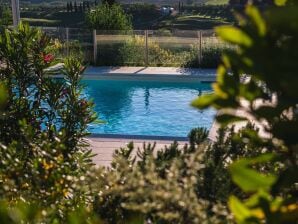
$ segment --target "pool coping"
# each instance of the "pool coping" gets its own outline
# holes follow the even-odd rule
[[[88,66],[83,74],[83,79],[96,80],[119,80],[142,81],[151,81],[180,82],[202,82],[211,83],[216,81],[216,69],[185,68],[173,67],[142,67],[110,66],[102,66],[100,67]],[[50,70],[57,70],[62,69],[63,65],[61,63],[51,67]],[[63,78],[63,75],[56,75],[53,77],[59,78]]]
[[[123,139],[128,140],[126,139],[133,140],[153,140],[160,141],[158,140],[165,141],[189,141],[189,139],[188,137],[170,136],[146,135],[138,135],[120,134],[98,134],[92,133],[92,134],[88,136],[88,138],[93,139],[101,138],[102,139]]]
[[[164,67],[114,67],[106,66],[104,67],[89,67],[85,70],[84,75],[84,79],[88,79],[117,80],[121,79],[124,80],[133,80],[137,81],[141,80],[146,81],[179,81],[186,82],[191,81],[210,82],[214,82],[216,78],[216,69],[204,69],[186,68]]]

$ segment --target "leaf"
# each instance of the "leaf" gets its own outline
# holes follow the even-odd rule
[[[286,4],[287,0],[274,0],[275,4],[278,6],[282,6]]]
[[[246,12],[252,20],[256,26],[259,32],[260,36],[264,36],[266,33],[266,26],[265,22],[262,17],[259,10],[254,6],[252,5],[248,5],[246,8]]]
[[[5,106],[5,105],[7,102],[8,94],[6,86],[2,83],[0,83],[0,109]]]
[[[242,121],[246,121],[247,119],[242,117],[234,116],[236,115],[226,114],[221,114],[223,115],[218,115],[216,118],[217,121],[223,126],[227,126],[229,124]]]
[[[217,96],[213,94],[208,94],[204,95],[192,101],[191,105],[194,107],[201,109],[202,109],[212,106],[212,104],[217,98]]]
[[[232,195],[229,199],[229,207],[234,215],[238,223],[243,223],[246,219],[250,218],[252,214],[251,213],[249,209],[236,197]]]
[[[268,162],[272,160],[274,158],[273,154],[267,154],[254,158],[251,159],[245,158],[233,163],[229,168],[229,170],[232,176],[233,181],[244,191],[247,192],[255,192],[261,189],[265,190],[269,190],[276,181],[276,176],[268,174],[268,175],[263,174],[249,167],[251,165]]]
[[[96,124],[107,124],[107,121],[102,120],[98,119],[95,120],[91,123]]]
[[[241,30],[237,28],[230,26],[221,26],[217,28],[216,29],[216,33],[225,41],[242,46],[249,47],[251,46],[253,42],[251,38],[245,33]]]

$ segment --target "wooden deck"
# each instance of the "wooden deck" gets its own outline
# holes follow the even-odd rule
[[[134,153],[135,153],[138,148],[142,149],[144,141],[146,143],[152,143],[156,142],[156,149],[160,149],[164,148],[165,145],[169,146],[175,140],[160,140],[140,139],[118,138],[110,138],[94,137],[90,137],[89,136],[88,141],[92,150],[96,155],[93,159],[93,160],[96,165],[105,166],[109,166],[112,160],[113,152],[114,154],[115,149],[118,149],[122,147],[126,147],[127,143],[133,142],[136,149]],[[188,142],[184,141],[178,141],[179,145],[182,148]]]

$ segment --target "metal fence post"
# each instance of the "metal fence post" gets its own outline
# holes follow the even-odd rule
[[[19,25],[20,21],[20,15],[19,0],[12,0],[11,3],[12,10],[13,20],[13,26],[16,27]]]
[[[96,65],[97,59],[97,39],[96,30],[93,30],[93,59],[94,65]]]
[[[149,56],[148,53],[149,55],[148,46],[148,30],[145,30],[145,66],[148,67],[149,63]]]
[[[199,66],[201,66],[202,60],[202,32],[201,30],[197,32],[198,40],[198,62]]]
[[[66,28],[66,44],[67,56],[69,56],[69,28]]]

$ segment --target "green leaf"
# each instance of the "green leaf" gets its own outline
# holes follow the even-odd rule
[[[191,105],[194,107],[201,109],[203,109],[211,106],[213,102],[217,99],[217,96],[213,94],[208,94],[204,95],[192,101]]]
[[[236,197],[232,195],[229,199],[229,207],[234,215],[238,223],[242,223],[247,219],[251,217],[252,215],[249,209]]]
[[[226,114],[221,114],[223,115],[218,115],[216,118],[217,121],[223,126],[227,126],[229,124],[242,121],[246,121],[247,119],[242,117],[234,116],[236,115]]]
[[[91,123],[98,124],[105,124],[108,122],[103,120],[97,119]]]
[[[221,26],[217,28],[216,29],[216,33],[224,40],[233,44],[236,44],[242,46],[249,47],[251,46],[253,42],[251,38],[245,33],[241,30],[237,28],[230,26]]]
[[[282,6],[286,4],[287,0],[274,0],[275,4],[278,6]]]
[[[266,154],[255,158],[250,159],[246,158],[245,158],[233,163],[229,168],[229,170],[232,176],[233,181],[244,191],[247,192],[255,192],[262,189],[263,190],[269,190],[276,181],[276,176],[268,174],[268,175],[263,174],[251,168],[250,167],[250,166],[255,164],[269,162],[275,157],[271,154]]]
[[[265,22],[262,17],[259,10],[254,6],[252,5],[248,5],[246,9],[247,16],[248,14],[256,26],[259,32],[260,36],[264,36],[266,33],[266,26]]]
[[[8,94],[6,86],[2,83],[0,83],[0,109],[5,106],[5,105],[7,102]]]

